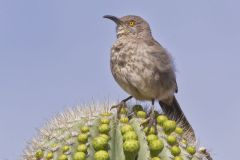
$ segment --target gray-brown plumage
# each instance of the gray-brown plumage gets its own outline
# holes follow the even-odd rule
[[[185,129],[189,130],[189,134],[195,138],[193,130],[183,113],[174,95],[178,90],[176,79],[175,70],[172,58],[165,48],[162,47],[152,36],[149,24],[142,18],[138,16],[131,15],[120,18],[113,16],[108,15],[103,17],[113,20],[117,25],[116,31],[117,33],[117,40],[113,45],[111,49],[111,69],[113,76],[119,85],[129,94],[138,100],[148,100],[153,102],[154,105],[154,100],[158,100],[162,108],[163,112],[173,119],[177,120],[181,120]],[[127,98],[130,99],[131,97]]]

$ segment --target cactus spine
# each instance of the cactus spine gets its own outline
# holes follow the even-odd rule
[[[162,114],[156,114],[157,126],[156,125],[157,132],[153,126],[147,133],[147,127],[140,125],[145,121],[147,114],[141,105],[130,106],[121,110],[120,118],[118,119],[115,112],[109,112],[109,105],[102,105],[97,106],[90,106],[74,108],[58,115],[49,122],[39,131],[39,135],[32,140],[25,150],[22,159],[27,160],[208,160],[210,158],[205,149],[199,149],[191,139],[185,139],[187,133],[184,132],[179,123],[178,124]]]

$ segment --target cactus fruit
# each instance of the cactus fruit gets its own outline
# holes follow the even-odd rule
[[[150,127],[149,133],[147,126],[141,126],[146,119],[147,113],[140,105],[130,106],[121,110],[119,119],[115,111],[109,112],[110,105],[105,105],[102,107],[100,105],[93,107],[82,107],[71,109],[57,116],[43,127],[40,131],[38,136],[32,140],[26,148],[22,159],[27,160],[191,160],[210,160],[209,154],[207,154],[206,149],[199,149],[195,142],[190,138],[186,138],[187,133],[185,131],[180,125],[181,123],[168,119],[168,117],[163,114],[156,114],[157,127]],[[156,128],[158,132],[154,132]]]

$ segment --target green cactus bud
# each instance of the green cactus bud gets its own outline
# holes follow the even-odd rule
[[[42,157],[43,159],[44,153],[42,150],[38,150],[35,154],[35,158],[38,160],[40,160]]]
[[[128,131],[130,132],[126,132],[123,136],[123,139],[124,141],[134,139],[132,140],[137,140],[138,139],[137,134],[133,131]]]
[[[62,152],[64,153],[68,151],[69,151],[70,147],[66,145],[62,147]]]
[[[176,122],[171,120],[166,120],[163,124],[163,128],[166,134],[169,134],[173,132],[174,130],[175,132],[176,126]]]
[[[177,138],[175,136],[171,135],[170,134],[167,138],[167,140],[168,144],[173,145],[175,145],[177,142]]]
[[[80,131],[81,129],[81,133],[88,133],[89,131],[89,127],[88,126],[85,126],[81,127]]]
[[[184,160],[181,156],[177,156],[173,158],[175,159],[173,160]]]
[[[100,134],[99,137],[103,137],[104,138],[108,141],[110,140],[110,136],[109,136],[106,134]]]
[[[53,152],[48,152],[46,156],[46,159],[48,160],[53,159],[54,155],[53,156]]]
[[[161,127],[165,121],[168,120],[167,116],[163,115],[159,115],[157,118],[157,122]]]
[[[183,133],[183,129],[179,127],[176,127],[175,132],[180,135],[184,134]]]
[[[184,139],[183,138],[181,142],[183,145],[187,145],[187,141]]]
[[[110,130],[110,128],[108,124],[101,124],[98,129],[99,129],[99,132],[103,134],[108,134],[108,133]]]
[[[139,111],[143,111],[143,107],[140,105],[134,105],[132,109],[133,112],[136,113]]]
[[[77,150],[78,152],[82,152],[86,153],[87,151],[87,145],[85,144],[80,144],[77,146]]]
[[[120,120],[121,123],[128,123],[129,121],[128,117],[121,117]]]
[[[52,144],[51,145],[52,148],[57,147],[57,143],[54,143]]]
[[[106,116],[107,117],[112,115],[112,113],[110,112],[104,112],[99,115],[104,116]]]
[[[99,150],[101,151],[97,151],[94,156],[94,160],[109,160],[110,158],[108,152],[103,150]]]
[[[158,156],[161,151],[163,150],[164,146],[164,145],[163,141],[162,141],[158,139],[156,140],[154,140],[150,141],[149,146],[150,151],[152,156]]]
[[[93,140],[92,145],[93,143],[93,149],[94,147],[95,151],[102,150],[106,150],[108,146],[108,142],[106,138],[102,137],[98,136],[100,137],[95,137]]]
[[[149,135],[149,134],[155,134],[155,128],[153,127],[150,128],[149,132],[148,132],[148,127],[146,127],[144,129],[145,134],[148,134]],[[148,133],[147,132],[148,132]]]
[[[130,140],[126,140],[123,145],[123,148],[125,152],[135,153],[138,152],[140,145],[139,147],[139,142],[137,140],[131,139]]]
[[[59,160],[68,160],[68,159],[67,155],[63,154],[59,156],[58,159]]]
[[[180,155],[181,151],[181,150],[178,146],[174,146],[172,147],[171,148],[171,153],[173,156],[177,156]]]
[[[143,120],[138,118],[144,113],[142,107],[135,107],[135,113],[128,117],[122,114],[119,115],[115,112],[105,112],[109,109],[105,106],[102,108],[98,106],[95,111],[93,108],[89,107],[82,108],[61,114],[48,123],[34,139],[27,147],[21,159],[28,160],[111,160],[169,160],[202,160],[209,159],[206,148],[199,148],[191,138],[188,138],[189,133],[176,124],[176,122],[169,119],[164,115],[157,115],[154,120],[158,122],[157,126],[151,126],[149,133],[146,134],[148,127],[148,122],[142,127]],[[179,119],[179,124],[182,124]]]
[[[100,119],[100,123],[105,124],[109,124],[110,122],[109,118],[105,117],[104,117]]]
[[[81,143],[87,143],[88,139],[88,134],[84,133],[83,134],[79,134],[78,137],[78,142]]]
[[[122,107],[120,111],[120,114],[127,114],[128,112],[127,108],[126,107]]]
[[[124,134],[129,131],[133,131],[133,127],[131,125],[125,124],[127,125],[123,125],[121,128],[121,133]]]
[[[186,150],[189,154],[194,155],[196,152],[196,148],[193,146],[188,146],[186,149]]]
[[[86,154],[83,152],[76,152],[73,157],[73,160],[86,160]]]
[[[158,139],[158,136],[154,134],[150,134],[147,136],[147,140],[149,144],[151,142],[149,141],[156,140]]]
[[[137,117],[140,118],[144,118],[145,119],[147,115],[146,112],[142,111],[138,111],[137,113]]]

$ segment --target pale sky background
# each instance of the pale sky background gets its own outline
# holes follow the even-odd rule
[[[110,48],[115,39],[115,24],[101,17],[106,14],[121,16],[129,14],[135,14],[143,17],[150,23],[154,37],[165,47],[170,51],[174,58],[177,68],[177,79],[179,87],[178,99],[186,115],[193,126],[202,145],[210,149],[215,160],[234,160],[239,159],[240,113],[239,101],[240,84],[240,2],[236,0],[201,0],[197,1],[189,0],[172,1],[174,0],[154,0],[150,1],[128,0],[115,1],[105,0],[98,1],[64,0],[0,0],[0,160],[15,160],[20,156],[28,141],[36,134],[36,128],[40,127],[49,119],[58,112],[63,111],[66,107],[89,102],[93,100],[104,102],[108,98],[114,101],[128,96],[116,83],[111,75],[109,65]]]

